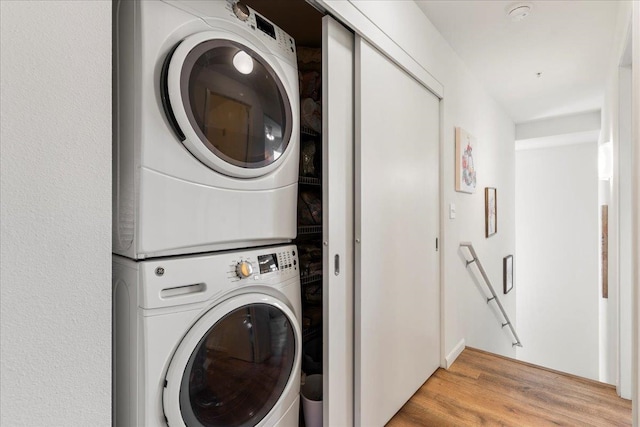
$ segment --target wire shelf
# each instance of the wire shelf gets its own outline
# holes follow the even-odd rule
[[[310,339],[321,335],[322,330],[321,326],[310,326],[303,329],[303,339],[305,342]]]
[[[303,176],[299,176],[299,184],[314,185],[319,186],[322,184],[320,179],[318,178]]]
[[[319,133],[307,126],[301,125],[300,130],[301,134],[309,136],[316,137],[320,135]]]
[[[313,283],[322,280],[322,274],[314,274],[316,275],[302,276],[300,279],[302,285],[305,285]]]
[[[299,226],[298,229],[298,235],[318,234],[323,232],[323,227],[320,225],[314,225],[310,226]]]

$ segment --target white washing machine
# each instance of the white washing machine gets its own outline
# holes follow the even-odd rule
[[[286,245],[260,249],[139,261],[114,255],[113,269],[114,305],[114,425],[118,427],[163,426],[211,427],[260,426],[297,427],[299,418],[299,390],[301,357],[300,300],[300,284],[295,245]]]
[[[296,212],[299,153],[299,99],[297,65],[294,40],[272,22],[241,3],[230,1],[163,1],[123,0],[116,3],[115,83],[114,150],[113,253],[135,259],[259,246],[289,242],[296,236]]]

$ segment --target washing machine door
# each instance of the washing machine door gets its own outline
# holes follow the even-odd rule
[[[282,302],[272,297],[260,294],[246,294],[227,300],[211,309],[195,323],[180,343],[171,361],[167,372],[163,400],[164,411],[169,426],[215,427],[255,426],[269,414],[291,391],[298,378],[300,360],[299,353],[300,330],[293,312]]]
[[[277,168],[287,154],[294,124],[291,100],[298,97],[284,84],[284,70],[272,57],[261,52],[266,50],[263,44],[258,50],[259,39],[252,42],[234,34],[212,31],[195,34],[183,40],[166,59],[163,67],[161,89],[163,105],[168,118],[176,134],[188,150],[205,165],[225,175],[242,178],[252,178],[267,174]]]

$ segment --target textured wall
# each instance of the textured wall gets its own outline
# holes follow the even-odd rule
[[[111,105],[111,1],[1,1],[0,6],[1,146],[1,233],[0,237],[1,379],[0,425],[6,426],[107,426],[111,424]]]

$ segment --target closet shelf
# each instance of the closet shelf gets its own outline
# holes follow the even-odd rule
[[[310,339],[321,335],[322,330],[321,326],[310,326],[303,329],[303,341],[306,341],[305,342]]]
[[[300,279],[302,285],[305,285],[313,283],[322,280],[322,274],[314,274],[316,275],[302,276]]]
[[[298,183],[300,184],[311,185],[320,186],[322,183],[320,179],[318,178],[303,176],[299,176],[299,180]]]
[[[321,225],[313,225],[309,226],[298,226],[298,235],[300,235],[317,234],[322,233],[323,229]]]
[[[300,130],[301,134],[304,135],[309,136],[316,137],[320,136],[320,134],[307,126],[301,125]]]

